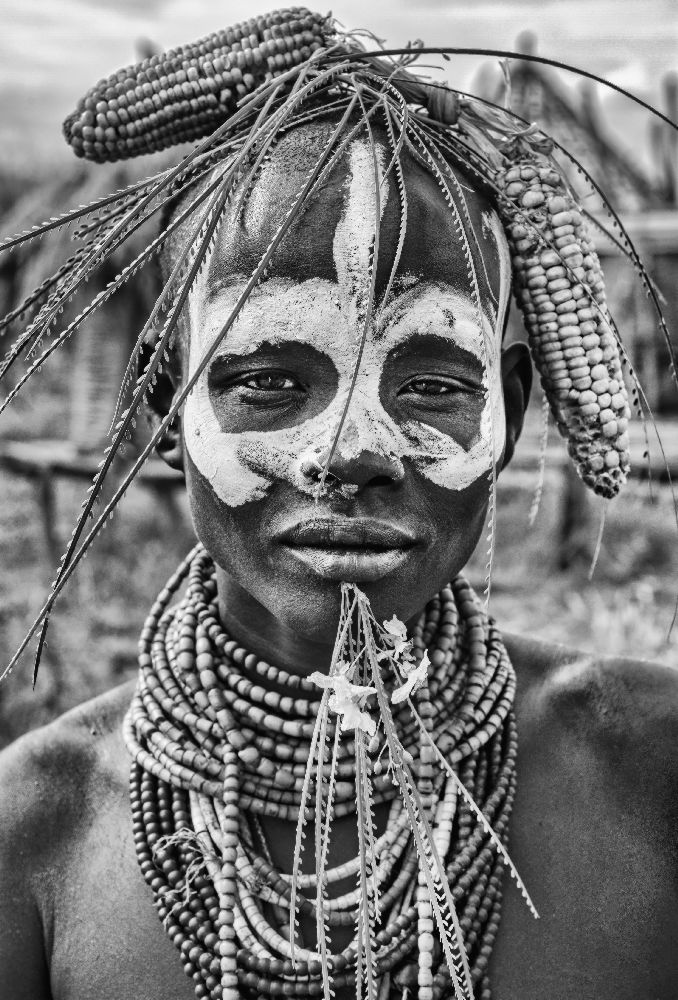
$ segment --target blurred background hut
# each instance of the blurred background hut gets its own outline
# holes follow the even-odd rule
[[[500,479],[497,544],[491,609],[505,629],[530,632],[554,641],[575,642],[595,652],[624,652],[675,661],[676,635],[667,640],[677,592],[677,562],[671,492],[665,484],[648,491],[640,426],[633,430],[637,474],[621,503],[610,505],[593,583],[587,578],[600,527],[601,506],[588,498],[566,464],[564,445],[550,432],[539,511],[531,529],[527,522],[540,479],[541,426],[538,391],[514,462]],[[0,416],[0,663],[5,664],[39,607],[104,444],[128,354],[157,290],[153,269],[128,283],[37,377],[17,408]],[[147,470],[82,566],[54,618],[36,692],[30,689],[30,657],[0,689],[0,746],[27,729],[134,673],[136,637],[153,598],[192,541],[192,533],[178,478],[155,461]],[[510,95],[497,61],[480,64],[467,88],[500,103],[506,100],[527,120],[540,122],[582,162],[622,216],[665,300],[665,310],[674,338],[678,329],[678,148],[676,133],[644,118],[645,137],[636,141],[637,156],[611,127],[609,104],[601,104],[597,88],[568,84],[559,72],[515,61],[510,65]],[[19,150],[18,141],[0,148],[0,233],[14,233],[157,169],[153,161],[122,168],[88,168],[51,149],[34,156]],[[649,304],[629,265],[600,232],[597,245],[605,260],[611,304],[658,422],[669,465],[677,462],[678,399]],[[397,44],[418,34],[451,44],[492,44],[509,48],[511,36],[489,38],[486,19],[483,38],[463,37],[461,15],[424,4],[418,23],[399,0],[370,13],[376,30]],[[0,257],[0,313],[6,313],[72,251],[69,230]],[[678,118],[676,76],[667,75],[653,98],[674,119]],[[141,233],[85,293],[88,298],[130,260]],[[195,23],[203,16],[205,27],[179,27],[183,39],[217,27],[213,10],[198,2]],[[469,570],[476,585],[484,587],[485,552],[478,555]],[[366,21],[347,1],[337,13],[347,25]],[[537,35],[523,32],[516,46],[535,52]],[[111,55],[83,84],[126,59]],[[656,479],[664,477],[659,450],[653,447]],[[578,61],[564,44],[548,53]],[[432,29],[443,16],[454,38]],[[173,8],[178,24],[189,15],[180,5]],[[69,308],[75,316],[85,300],[76,296]],[[108,10],[125,11],[125,3],[110,0]],[[512,336],[525,336],[514,314]],[[479,1],[479,17],[496,8]],[[80,94],[69,94],[65,113]],[[247,11],[234,10],[227,19],[234,20]],[[78,4],[78,16],[94,7]],[[37,128],[31,141],[42,141]]]

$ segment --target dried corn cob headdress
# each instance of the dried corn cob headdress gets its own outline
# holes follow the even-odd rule
[[[374,127],[387,136],[391,157],[385,172],[394,176],[400,195],[401,226],[406,229],[407,201],[401,161],[405,153],[418,161],[438,183],[463,241],[472,296],[478,305],[477,253],[480,242],[468,212],[458,170],[492,201],[503,223],[511,254],[515,295],[526,324],[530,347],[549,406],[583,481],[602,497],[614,498],[628,474],[628,400],[622,366],[642,398],[606,302],[600,265],[587,230],[585,212],[559,161],[572,157],[539,129],[501,107],[416,77],[410,67],[422,53],[448,55],[469,50],[412,48],[385,51],[370,36],[339,32],[331,19],[297,7],[265,15],[118,72],[90,89],[63,127],[76,155],[99,162],[138,156],[188,141],[201,140],[177,165],[0,244],[5,251],[56,228],[76,223],[74,255],[0,323],[3,332],[23,317],[24,326],[0,367],[0,378],[7,382],[25,353],[30,362],[0,406],[0,413],[48,358],[83,324],[87,317],[183,232],[189,234],[173,257],[173,268],[137,341],[112,423],[109,445],[88,495],[49,597],[16,657],[41,625],[42,639],[54,601],[236,320],[250,292],[264,277],[279,246],[356,135],[371,141],[378,178]],[[173,402],[171,409],[90,529],[85,531],[114,458],[130,432],[172,344],[180,314],[234,194],[246,199],[277,140],[294,127],[329,115],[337,122],[212,346]],[[72,322],[59,328],[57,317],[93,272],[151,219],[163,220],[157,234]],[[616,214],[609,208],[616,241],[632,262],[656,306],[661,330],[672,349],[653,286]],[[513,53],[473,50],[477,54],[507,57]],[[375,271],[379,240],[374,240],[371,267]],[[578,163],[583,178],[602,196]],[[131,376],[143,356],[139,378]]]

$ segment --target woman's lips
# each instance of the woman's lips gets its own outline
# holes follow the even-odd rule
[[[395,571],[409,557],[409,549],[372,550],[368,549],[332,549],[323,547],[307,546],[297,547],[289,545],[288,550],[292,557],[304,563],[307,567],[318,575],[328,580],[361,583],[373,582]]]
[[[372,582],[395,571],[408,557],[417,540],[412,534],[387,522],[370,519],[313,519],[295,524],[280,535],[279,540],[293,558],[305,564],[311,571],[324,578],[338,582],[345,581],[360,583]]]

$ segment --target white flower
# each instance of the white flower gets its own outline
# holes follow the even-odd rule
[[[394,614],[391,620],[384,620],[383,627],[388,639],[393,645],[393,655],[396,659],[404,654],[407,655],[411,647],[411,642],[407,637],[407,632],[405,624],[397,618]]]
[[[397,618],[398,617],[394,614],[391,620],[384,620],[383,625],[384,629],[389,635],[403,639],[407,639],[407,633],[405,624]]]
[[[348,730],[359,730],[363,731],[370,737],[374,735],[376,731],[376,722],[367,712],[361,711],[360,707],[353,701],[343,701],[335,700],[335,707],[330,699],[330,708],[341,716],[340,726],[342,732]]]
[[[405,667],[405,679],[404,683],[393,691],[391,698],[392,703],[399,704],[408,698],[420,687],[426,682],[428,668],[430,665],[428,651],[424,651],[421,661],[418,665],[411,665],[409,668]]]
[[[339,661],[337,671],[333,674],[325,674],[318,671],[312,672],[308,678],[311,682],[324,689],[333,689],[336,683],[339,678],[345,678],[349,668],[349,664],[344,661]]]
[[[342,732],[351,729],[359,729],[371,736],[376,732],[376,723],[367,712],[362,711],[363,704],[367,698],[376,693],[376,689],[369,686],[352,684],[346,676],[349,670],[349,664],[340,662],[338,672],[331,675],[323,674],[317,671],[309,675],[309,679],[319,686],[332,692],[329,699],[328,706],[330,710],[341,717],[340,725]]]

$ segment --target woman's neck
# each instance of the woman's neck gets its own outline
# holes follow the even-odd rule
[[[219,614],[222,624],[231,637],[249,652],[276,667],[294,674],[306,676],[315,671],[329,674],[339,617],[333,626],[331,636],[325,641],[313,639],[283,622],[219,566],[215,564]],[[409,636],[420,617],[419,612],[405,623]],[[266,686],[277,687],[274,683],[266,680]],[[257,684],[264,682],[259,674]]]
[[[260,658],[282,669],[305,676],[316,670],[327,673],[330,667],[333,645],[312,640],[287,626],[268,610],[221,568],[216,566],[219,614],[225,629],[237,642]]]

